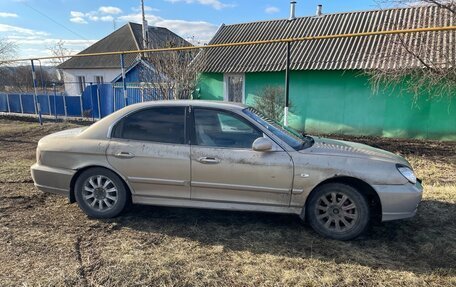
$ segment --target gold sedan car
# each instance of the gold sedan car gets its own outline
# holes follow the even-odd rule
[[[372,220],[395,220],[414,216],[422,196],[422,188],[409,163],[402,157],[382,150],[355,143],[301,135],[270,120],[255,110],[239,104],[201,101],[167,101],[135,104],[118,111],[86,128],[73,129],[52,134],[39,140],[36,154],[37,162],[30,168],[37,189],[64,195],[72,202],[76,202],[88,216],[96,218],[110,218],[119,215],[129,202],[140,204],[286,213],[296,214],[307,221],[321,235],[335,239],[348,240],[360,235]]]

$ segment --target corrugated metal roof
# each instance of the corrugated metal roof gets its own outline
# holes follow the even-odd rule
[[[78,54],[125,51],[130,50],[138,50],[143,48],[142,37],[142,25],[130,22],[115,31],[104,38],[100,40]],[[59,69],[120,69],[120,55],[108,55],[106,56],[97,56],[79,57],[71,58],[58,66]],[[177,46],[187,46],[192,45],[182,38],[169,30],[165,28],[149,26],[149,40],[151,48],[167,47],[171,43]],[[129,67],[136,62],[140,54],[126,54],[124,57],[125,63],[125,67]]]
[[[456,31],[448,31],[428,32],[412,34],[390,35],[379,35],[294,42],[291,45],[291,70],[332,70],[365,69],[381,67],[409,67],[422,65],[418,59],[405,51],[400,42],[406,43],[406,48],[425,57],[431,57],[428,61],[438,62],[442,59],[452,59],[454,66]],[[263,21],[222,26],[213,38],[209,44],[217,44],[316,36],[357,33],[456,25],[455,15],[446,10],[435,6],[422,6],[418,7],[331,14],[321,16],[301,17],[291,21],[285,19],[281,20]],[[232,73],[240,72],[275,71],[285,70],[286,60],[286,43],[273,43],[242,46],[209,48],[204,53],[204,71]]]

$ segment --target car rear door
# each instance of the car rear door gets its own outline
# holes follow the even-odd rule
[[[228,111],[206,108],[192,107],[191,180],[191,200],[214,201],[228,203],[259,204],[277,206],[289,206],[293,176],[293,165],[290,155],[278,146],[275,151],[262,152],[252,151],[252,144],[254,140],[265,135],[260,130],[241,116]]]
[[[187,107],[181,106],[160,106],[143,109],[127,116],[116,124],[113,128],[111,141],[107,150],[107,157],[110,164],[127,179],[133,189],[133,193],[137,196],[171,198],[190,198],[190,145],[188,144],[186,128]]]

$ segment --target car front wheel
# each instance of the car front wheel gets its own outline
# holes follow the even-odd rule
[[[309,223],[316,232],[326,237],[339,240],[350,240],[360,235],[366,230],[369,220],[370,215],[368,203],[363,195],[357,190],[349,185],[338,183],[329,183],[319,187],[312,193],[307,206],[306,215]]]
[[[121,179],[112,171],[102,168],[91,168],[81,173],[77,179],[75,185],[75,198],[80,208],[89,216],[95,218],[111,218],[120,214],[124,209],[127,203],[128,193]]]

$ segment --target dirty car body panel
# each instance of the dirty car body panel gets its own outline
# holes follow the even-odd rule
[[[32,176],[37,188],[73,198],[75,180],[80,172],[92,167],[102,167],[114,172],[124,181],[134,203],[173,206],[294,213],[304,216],[309,196],[325,182],[350,181],[362,182],[378,200],[382,221],[412,217],[416,212],[423,190],[419,181],[413,182],[398,171],[399,166],[411,170],[410,164],[402,157],[379,149],[355,143],[308,136],[308,145],[301,148],[294,146],[294,139],[281,136],[274,126],[254,115],[251,110],[241,104],[200,101],[164,101],[131,105],[108,116],[89,127],[64,131],[47,136],[39,141],[37,149],[37,161],[31,168]],[[257,137],[271,144],[266,151],[253,150],[252,143]]]

